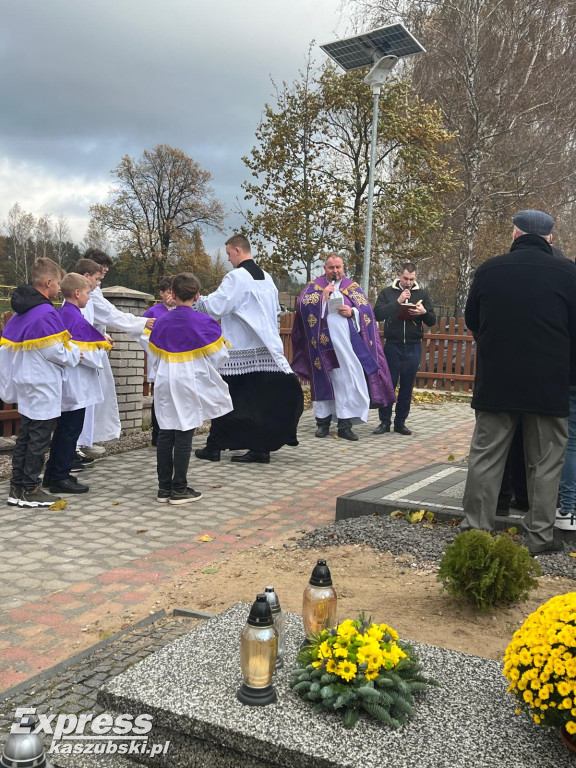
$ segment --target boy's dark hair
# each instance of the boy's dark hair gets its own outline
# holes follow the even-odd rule
[[[48,278],[51,278],[60,281],[66,273],[56,262],[49,258],[39,258],[34,263],[32,269],[32,284],[36,285],[41,283]]]
[[[77,262],[75,266],[74,271],[82,275],[87,274],[92,275],[102,272],[102,265],[98,263],[91,259],[86,258],[82,258]]]
[[[88,248],[84,255],[84,259],[89,259],[103,266],[107,266],[108,267],[112,266],[113,262],[112,258],[102,250],[95,248]]]
[[[406,262],[400,267],[399,274],[401,274],[405,271],[412,273],[417,271],[415,264],[411,262]]]
[[[181,273],[176,275],[172,279],[172,283],[171,288],[173,295],[183,302],[194,298],[200,291],[200,283],[197,277],[191,273]]]
[[[247,253],[251,253],[251,247],[248,239],[244,235],[240,234],[235,234],[228,239],[225,243],[225,245],[229,245],[233,248],[238,248]]]
[[[166,291],[171,290],[172,286],[173,278],[173,276],[166,276],[160,281],[159,286],[159,291],[165,292]]]

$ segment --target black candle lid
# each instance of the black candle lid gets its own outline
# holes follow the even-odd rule
[[[271,609],[265,594],[258,594],[256,600],[252,605],[247,623],[252,626],[263,627],[269,627],[274,625]]]
[[[332,585],[331,573],[326,563],[325,559],[318,559],[317,563],[312,572],[309,582],[311,586],[327,587]]]

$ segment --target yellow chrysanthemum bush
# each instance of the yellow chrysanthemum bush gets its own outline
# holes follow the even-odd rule
[[[538,725],[556,727],[565,727],[567,733],[573,738],[576,733],[576,591],[551,598],[529,616],[520,629],[516,631],[505,653],[503,673],[509,683],[508,691],[514,694],[519,705],[516,713],[527,712]]]
[[[436,681],[424,677],[418,660],[411,646],[399,640],[397,633],[386,624],[375,624],[361,614],[358,620],[347,620],[334,627],[313,635],[298,656],[299,667],[293,671],[291,687],[301,698],[312,703],[316,712],[334,711],[342,713],[344,727],[354,727],[362,711],[395,729],[415,714],[413,693],[424,690],[430,685],[439,685]]]

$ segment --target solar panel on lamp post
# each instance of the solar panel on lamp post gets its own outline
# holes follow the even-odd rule
[[[397,62],[401,58],[425,51],[423,47],[402,24],[398,23],[380,28],[352,37],[325,44],[320,46],[339,66],[348,71],[372,64],[372,68],[364,80],[368,85],[372,86],[374,98],[370,154],[369,179],[362,279],[362,289],[368,295],[370,272],[374,186],[374,178],[376,162],[379,98],[381,87]]]

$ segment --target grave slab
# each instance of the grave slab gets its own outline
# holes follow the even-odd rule
[[[301,616],[287,614],[286,664],[273,676],[279,702],[263,708],[242,706],[235,694],[241,683],[239,660],[239,637],[249,611],[248,604],[237,604],[220,615],[209,620],[108,683],[99,693],[99,702],[109,711],[136,714],[149,713],[155,718],[149,742],[170,740],[170,749],[165,757],[133,756],[134,761],[153,766],[220,768],[283,766],[293,768],[383,768],[438,768],[443,765],[452,768],[556,768],[570,759],[556,732],[536,727],[528,718],[514,715],[515,701],[507,694],[501,663],[414,642],[426,674],[440,681],[442,688],[432,688],[418,696],[417,717],[396,731],[363,717],[354,729],[346,730],[337,714],[314,715],[312,707],[290,690],[288,684],[303,635]]]
[[[439,463],[399,476],[387,481],[337,497],[335,521],[371,515],[388,515],[395,510],[406,510],[410,511],[423,510],[432,512],[438,520],[460,519],[463,515],[463,503],[462,499],[467,475],[467,466],[459,464]],[[524,529],[522,512],[512,510],[508,515],[496,515],[495,520],[495,530],[516,526],[521,533]],[[563,542],[576,542],[576,532],[559,530]]]

